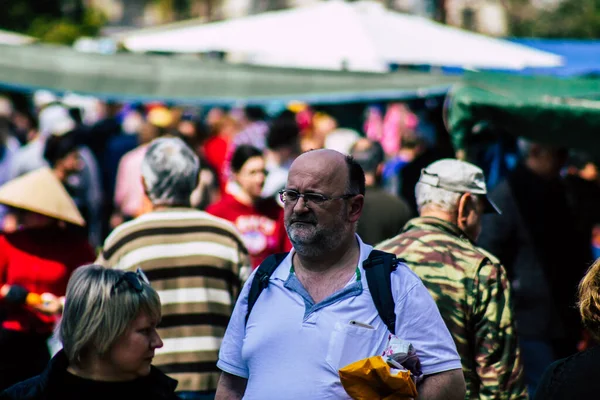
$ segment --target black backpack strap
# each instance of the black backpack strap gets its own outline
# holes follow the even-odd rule
[[[261,293],[268,285],[270,277],[278,266],[284,260],[288,253],[277,253],[269,256],[260,264],[253,279],[248,296],[248,306],[245,321],[247,323],[250,314]]]
[[[384,252],[377,250],[372,250],[368,258],[363,262],[366,278],[370,292],[379,315],[386,325],[391,333],[395,335],[395,325],[396,321],[395,306],[391,284],[391,274],[397,267],[398,260],[394,254]]]

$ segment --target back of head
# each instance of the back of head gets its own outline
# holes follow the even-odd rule
[[[244,109],[244,113],[247,120],[252,122],[259,121],[266,119],[267,116],[265,112],[261,107],[257,106],[246,106]]]
[[[143,160],[141,170],[147,195],[154,206],[190,206],[190,196],[198,184],[200,165],[199,158],[185,142],[178,138],[172,137],[157,138],[150,143]]]
[[[103,355],[107,353],[115,342],[126,330],[129,324],[138,317],[141,313],[145,313],[153,319],[160,320],[161,306],[159,297],[155,290],[139,278],[139,291],[124,279],[125,271],[115,270],[96,265],[88,265],[76,269],[70,279],[67,287],[65,308],[57,332],[70,363],[80,366],[90,354]]]
[[[456,212],[458,208],[458,202],[462,193],[458,193],[417,183],[415,190],[415,194],[418,210],[420,215],[424,215],[428,209],[433,208],[443,212],[452,213]]]
[[[354,194],[358,194],[365,195],[366,187],[365,178],[365,174],[363,169],[359,163],[351,156],[347,155],[345,159],[348,170],[348,180],[347,193]]]
[[[257,148],[249,145],[240,145],[235,150],[231,160],[231,169],[234,173],[238,173],[242,169],[244,165],[250,158],[263,156],[263,152]]]
[[[51,135],[46,139],[43,156],[51,167],[55,167],[56,163],[72,152],[78,149],[83,143],[83,133],[77,130],[73,130],[63,135]]]
[[[579,286],[579,309],[583,324],[585,325],[596,340],[600,340],[600,259],[599,257],[590,268],[582,280]]]
[[[556,146],[552,145],[533,142],[527,139],[519,138],[518,143],[518,147],[521,158],[531,171],[541,176],[549,178],[558,178],[561,170],[564,166],[568,158],[568,152],[566,148]]]
[[[294,119],[280,117],[271,123],[266,139],[267,147],[272,150],[278,150],[284,148],[299,148],[299,140],[300,132],[297,124]]]
[[[422,170],[421,176],[416,186],[415,191],[416,198],[419,211],[422,215],[423,209],[431,207],[444,212],[452,213],[456,211],[458,207],[458,201],[463,193],[470,193],[474,195],[483,195],[487,203],[487,190],[484,173],[480,168],[470,163],[453,159],[442,159],[431,164],[426,168]]]
[[[385,158],[385,154],[382,145],[378,142],[373,141],[369,139],[363,138],[356,142],[352,148],[350,154],[359,165],[361,166],[365,173],[375,174],[380,164],[384,162]]]

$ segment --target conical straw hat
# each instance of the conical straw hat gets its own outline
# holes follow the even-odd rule
[[[9,206],[27,210],[54,218],[81,226],[86,224],[76,205],[62,184],[49,168],[44,167],[14,179],[0,186],[0,204],[4,204]]]

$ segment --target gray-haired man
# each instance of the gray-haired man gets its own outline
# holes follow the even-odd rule
[[[198,184],[200,164],[197,155],[180,138],[157,138],[149,146],[142,164],[142,179],[146,194],[152,204],[152,211],[117,227],[107,238],[97,263],[119,269],[132,271],[141,266],[159,295],[162,303],[162,320],[159,331],[165,346],[157,350],[154,365],[179,382],[180,397],[186,399],[209,399],[216,389],[219,374],[216,364],[219,348],[240,287],[240,278],[249,267],[248,254],[240,236],[231,223],[190,207],[190,196]]]
[[[415,191],[420,217],[410,220],[399,235],[377,246],[381,250],[393,253],[406,260],[408,266],[420,277],[434,299],[447,326],[452,335],[461,358],[468,399],[526,399],[527,395],[523,377],[523,371],[511,306],[510,287],[506,272],[497,258],[474,244],[480,233],[482,214],[487,213],[499,213],[497,207],[488,198],[483,170],[472,164],[454,159],[444,159],[435,162],[423,169]]]

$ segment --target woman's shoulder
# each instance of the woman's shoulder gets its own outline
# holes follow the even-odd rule
[[[150,375],[148,376],[150,383],[151,390],[158,400],[159,399],[169,400],[180,399],[175,393],[178,383],[178,381],[168,376],[161,371],[157,367],[152,366]]]
[[[592,394],[596,395],[600,390],[600,370],[596,367],[600,362],[600,347],[595,347],[588,350],[583,351],[562,359],[556,361],[547,368],[538,387],[535,399],[543,399],[547,400],[554,399],[586,398],[586,394]]]
[[[44,399],[44,389],[41,376],[36,376],[34,377],[16,384],[12,386],[0,393],[0,400],[11,400],[15,399],[26,400],[33,400]]]

